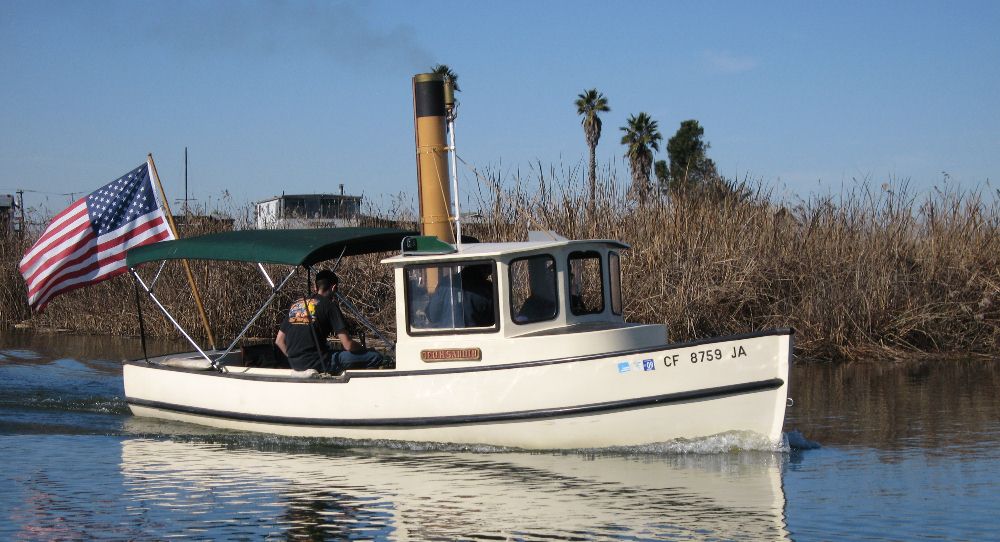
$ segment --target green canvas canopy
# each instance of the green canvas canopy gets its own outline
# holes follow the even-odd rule
[[[142,263],[172,259],[239,261],[309,266],[316,263],[336,258],[342,255],[355,255],[400,250],[403,237],[417,234],[416,232],[387,228],[345,228],[268,230],[246,230],[226,232],[157,243],[134,248],[127,251],[126,262],[130,268]]]

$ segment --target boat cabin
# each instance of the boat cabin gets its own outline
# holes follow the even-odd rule
[[[666,342],[666,327],[624,323],[621,281],[621,252],[629,246],[614,240],[570,240],[554,235],[550,239],[511,243],[479,243],[462,245],[460,250],[433,240],[423,246],[411,239],[400,255],[382,261],[395,267],[397,341],[396,346],[396,368],[401,369],[427,368],[427,363],[467,364],[471,365],[515,363],[525,359],[526,349],[533,351],[533,359],[544,358],[546,350],[577,353],[628,349]]]

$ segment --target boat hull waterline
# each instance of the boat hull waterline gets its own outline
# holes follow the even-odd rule
[[[757,433],[775,446],[779,445],[786,403],[792,331],[777,331],[670,345],[656,349],[458,369],[349,371],[343,378],[287,379],[288,371],[230,367],[228,373],[179,369],[141,361],[126,363],[123,368],[126,397],[133,414],[224,428],[290,436],[493,445],[529,449],[569,449],[638,446],[681,439],[693,439],[736,431]]]

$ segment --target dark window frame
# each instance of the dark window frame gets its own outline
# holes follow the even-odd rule
[[[515,258],[508,262],[508,287],[510,314],[511,321],[516,325],[526,325],[555,320],[559,317],[560,313],[559,291],[558,286],[558,260],[554,255],[547,253],[542,254],[537,254]],[[523,322],[518,322],[514,319],[515,315],[513,288],[513,267],[516,262],[528,260],[541,257],[546,257],[551,260],[554,269],[552,286],[556,297],[555,302],[555,312],[551,317]]]

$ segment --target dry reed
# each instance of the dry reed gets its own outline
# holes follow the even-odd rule
[[[1000,335],[1000,208],[993,194],[936,189],[919,197],[907,193],[906,185],[876,188],[860,183],[841,194],[777,202],[766,191],[731,182],[715,194],[665,198],[640,206],[625,193],[610,167],[603,172],[596,202],[588,202],[579,168],[545,170],[541,165],[529,172],[506,175],[494,170],[479,176],[478,204],[484,218],[464,224],[465,233],[489,241],[525,239],[528,229],[550,229],[570,238],[619,238],[633,247],[622,260],[627,321],[667,323],[672,341],[791,326],[797,329],[797,353],[811,359],[886,359],[921,353],[994,354]],[[127,275],[56,298],[45,313],[28,315],[16,265],[27,244],[11,238],[0,241],[0,294],[3,304],[0,326],[25,321],[33,327],[69,329],[80,332],[137,335],[134,288]],[[269,293],[258,271],[247,264],[192,262],[218,342],[235,335]],[[346,280],[343,289],[361,311],[383,329],[395,329],[392,271],[378,264],[381,254],[348,259],[339,271]],[[157,283],[157,292],[189,331],[202,332],[180,264],[171,261]],[[306,288],[301,272],[287,293],[262,315],[250,335],[272,337],[285,307]],[[174,329],[147,300],[142,302],[148,334],[171,337]],[[373,220],[398,221],[412,229],[413,216],[398,206]],[[220,228],[217,224],[185,232],[185,236]],[[152,276],[156,266],[145,265],[142,273]],[[287,272],[273,267],[272,276]]]

